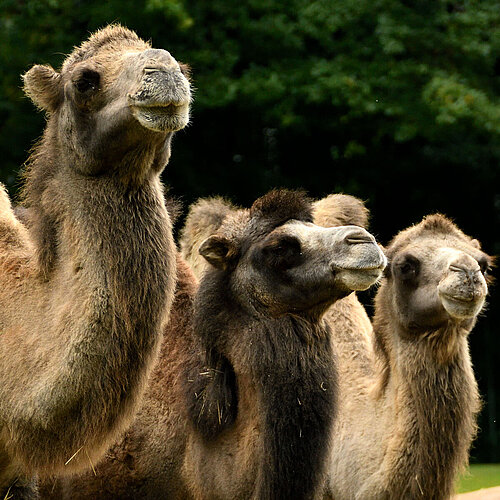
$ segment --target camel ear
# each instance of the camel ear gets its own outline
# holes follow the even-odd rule
[[[481,245],[479,241],[476,239],[472,239],[471,242],[472,246],[473,246],[478,249],[481,249]]]
[[[34,65],[30,70],[23,75],[24,86],[24,90],[26,94],[33,102],[37,107],[49,113],[53,112],[58,106],[61,100],[62,93],[61,80],[61,75],[48,65]]]
[[[227,269],[237,257],[237,249],[234,243],[222,236],[214,235],[208,238],[200,245],[199,252],[209,263],[218,269]]]

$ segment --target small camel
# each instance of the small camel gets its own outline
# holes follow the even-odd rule
[[[65,474],[91,467],[132,419],[157,355],[174,296],[176,272],[176,251],[159,175],[169,159],[172,134],[188,123],[191,94],[186,72],[166,50],[153,49],[130,30],[113,24],[97,32],[67,57],[59,73],[49,66],[34,65],[24,76],[25,92],[48,117],[45,133],[28,160],[24,189],[24,224],[16,219],[3,186],[0,193],[0,497],[36,498],[36,485],[29,477]]]
[[[179,280],[171,321],[164,336],[160,359],[151,378],[143,405],[133,425],[96,468],[96,475],[88,473],[46,487],[47,497],[77,499],[81,498],[258,499],[320,499],[325,484],[332,427],[336,412],[336,366],[328,327],[321,317],[330,304],[357,289],[366,289],[377,280],[386,264],[386,259],[372,236],[362,228],[350,226],[325,229],[312,224],[312,205],[301,193],[274,191],[256,201],[250,209],[231,212],[213,235],[203,242],[199,251],[210,264],[196,293],[196,281],[188,266],[181,261],[178,266]]]
[[[469,448],[476,432],[476,418],[480,402],[469,353],[467,338],[484,304],[487,293],[487,271],[493,260],[480,249],[478,241],[467,236],[448,219],[439,214],[426,217],[421,223],[398,234],[387,247],[386,254],[390,262],[375,300],[373,343],[339,336],[335,336],[339,358],[339,413],[333,433],[329,493],[334,499],[421,499],[442,500],[450,498],[458,472],[467,464]],[[325,317],[331,323],[328,312]]]

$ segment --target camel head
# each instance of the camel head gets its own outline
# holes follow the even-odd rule
[[[161,170],[168,160],[170,138],[174,132],[185,127],[188,122],[191,97],[190,85],[187,76],[187,67],[179,63],[165,50],[152,48],[132,31],[113,24],[95,33],[68,56],[59,72],[46,65],[35,65],[23,76],[25,92],[48,116],[48,139],[56,142],[68,164],[88,175],[103,174],[119,158],[124,165],[136,162],[136,156],[149,158],[156,170]]]
[[[424,218],[422,222],[399,233],[386,249],[390,264],[386,271],[388,285],[391,289],[394,308],[401,324],[411,331],[432,331],[448,324],[456,324],[470,330],[478,314],[483,307],[488,290],[487,281],[488,270],[492,264],[492,258],[481,250],[479,242],[467,236],[450,221],[442,215],[436,214]]]
[[[201,244],[200,253],[214,268],[206,273],[208,279],[214,273],[224,273],[229,289],[243,307],[250,306],[258,310],[264,309],[273,315],[323,312],[331,303],[355,290],[365,290],[379,279],[386,264],[386,258],[372,235],[362,228],[355,226],[345,226],[326,228],[312,224],[312,204],[303,194],[277,189],[258,199],[249,210],[234,211],[225,218],[218,230]]]

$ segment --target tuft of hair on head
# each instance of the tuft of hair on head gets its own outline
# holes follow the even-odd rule
[[[366,229],[369,223],[369,211],[365,206],[363,201],[353,196],[339,193],[340,194],[332,194],[313,203],[313,210],[314,222],[318,225],[325,227],[333,227],[347,225],[354,225],[362,227]]]
[[[193,203],[189,208],[185,223],[180,233],[180,242],[181,248],[188,247],[197,242],[199,243],[219,229],[227,215],[237,210],[237,207],[227,200],[221,197],[214,197],[210,198],[202,198]]]
[[[112,48],[121,48],[128,45],[132,47],[142,47],[144,50],[152,46],[143,40],[133,31],[118,24],[111,24],[96,31],[85,41],[79,46],[75,47],[73,51],[63,64],[63,71],[71,66],[92,56],[104,47],[109,45]]]
[[[422,232],[425,231],[430,231],[434,233],[438,233],[447,234],[453,233],[463,237],[466,237],[464,233],[454,224],[452,220],[448,218],[444,215],[439,213],[435,213],[424,217],[419,225]]]
[[[386,247],[387,255],[389,258],[402,248],[408,245],[417,238],[439,236],[439,235],[446,236],[450,235],[469,242],[470,244],[479,248],[479,242],[466,235],[457,227],[451,219],[440,213],[424,216],[422,221],[408,228],[403,230],[396,235]]]
[[[295,191],[284,189],[275,189],[266,194],[255,201],[250,209],[250,218],[264,218],[270,220],[273,226],[278,226],[284,223],[288,220],[295,219],[307,222],[313,222],[312,207],[312,200],[308,197],[304,191]]]

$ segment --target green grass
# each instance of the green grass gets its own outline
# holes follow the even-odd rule
[[[457,492],[462,493],[473,491],[483,488],[487,488],[496,486],[500,486],[500,464],[474,464],[470,466],[470,471],[460,478],[457,488]]]

